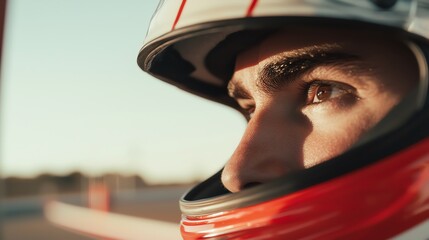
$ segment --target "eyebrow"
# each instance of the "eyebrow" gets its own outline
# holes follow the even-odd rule
[[[303,75],[311,71],[320,66],[329,66],[336,65],[342,67],[346,70],[361,71],[369,68],[364,68],[363,64],[359,64],[361,59],[356,55],[348,53],[342,52],[339,46],[335,44],[327,44],[325,45],[321,45],[308,47],[287,52],[280,54],[271,61],[263,66],[259,72],[256,84],[258,88],[266,92],[273,92],[281,88],[283,85],[291,83]],[[231,97],[236,98],[248,98],[251,96],[242,85],[240,81],[231,80],[228,86],[228,92]]]

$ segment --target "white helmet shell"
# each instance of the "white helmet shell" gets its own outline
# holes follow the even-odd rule
[[[145,44],[159,37],[176,29],[185,28],[196,24],[248,17],[298,16],[317,17],[323,17],[358,20],[384,25],[388,25],[405,29],[411,32],[428,37],[429,35],[429,13],[428,7],[429,1],[421,0],[405,0],[399,1],[389,9],[383,9],[383,2],[396,2],[396,1],[365,1],[345,0],[331,1],[327,0],[323,1],[317,0],[266,0],[262,1],[252,0],[248,1],[238,0],[220,0],[216,1],[184,0],[180,1],[174,0],[164,0],[160,2],[156,12],[153,17],[145,42]],[[380,2],[380,6],[376,3]]]
[[[138,58],[138,64],[145,71],[162,80],[170,83],[194,94],[235,107],[237,106],[226,95],[226,83],[229,79],[234,58],[237,52],[259,40],[252,40],[256,34],[242,36],[240,41],[232,47],[221,49],[216,49],[220,43],[225,42],[228,37],[237,32],[249,30],[286,27],[304,22],[319,23],[328,21],[332,24],[342,24],[346,22],[351,22],[388,28],[422,37],[426,42],[429,38],[429,0],[423,0],[267,0],[220,0],[214,1],[192,0],[161,0],[152,20],[144,43]]]

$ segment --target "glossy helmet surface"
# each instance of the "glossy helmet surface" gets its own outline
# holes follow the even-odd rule
[[[236,103],[227,94],[226,86],[232,74],[235,58],[238,53],[257,43],[274,31],[300,25],[367,28],[383,31],[405,40],[418,61],[420,80],[418,89],[412,101],[410,116],[393,129],[385,132],[331,160],[313,167],[237,193],[230,193],[223,188],[219,172],[185,194],[180,203],[183,214],[181,230],[184,239],[382,239],[394,237],[398,239],[421,239],[429,237],[429,159],[429,101],[428,96],[429,22],[429,0],[264,0],[222,0],[212,1],[190,0],[166,0],[161,1],[151,23],[146,39],[138,57],[138,64],[142,69],[155,77],[196,95],[239,109]],[[402,108],[395,111],[407,111]]]

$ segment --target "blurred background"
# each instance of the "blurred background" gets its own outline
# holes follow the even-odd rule
[[[180,216],[178,201],[181,195],[194,184],[206,178],[219,170],[235,148],[245,126],[245,121],[238,112],[181,91],[146,74],[136,64],[137,55],[143,43],[151,16],[159,2],[155,0],[132,0],[124,2],[116,1],[88,0],[8,0],[6,10],[5,33],[1,66],[1,148],[0,173],[2,188],[0,215],[2,239],[91,239],[77,233],[64,230],[47,221],[43,213],[43,206],[49,201],[55,200],[85,207],[142,218],[148,218],[179,224]],[[93,201],[91,196],[102,197],[102,202]]]

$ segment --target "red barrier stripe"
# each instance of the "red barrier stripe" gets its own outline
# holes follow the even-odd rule
[[[186,3],[186,0],[182,0],[181,6],[180,7],[176,16],[176,18],[173,24],[172,29],[173,30],[174,30],[181,16],[183,10]]]
[[[248,8],[246,15],[246,17],[251,17],[255,8],[257,4],[258,0],[252,0],[252,1]]]

